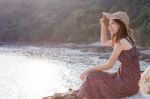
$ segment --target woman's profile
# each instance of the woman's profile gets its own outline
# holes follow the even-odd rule
[[[101,45],[104,46],[108,46],[113,47],[113,51],[107,63],[104,64],[100,66],[96,66],[88,69],[82,73],[81,73],[80,77],[83,82],[79,89],[79,92],[76,94],[82,99],[119,99],[124,97],[133,95],[139,91],[139,82],[141,75],[140,71],[139,58],[139,54],[134,40],[133,39],[133,34],[132,36],[133,31],[129,28],[129,18],[126,12],[119,11],[112,14],[104,12],[103,11],[103,16],[100,20],[101,32]],[[105,71],[112,68],[117,60],[119,60],[121,64],[117,72],[113,73],[109,73]],[[109,31],[111,35],[111,39],[109,41],[106,33]]]

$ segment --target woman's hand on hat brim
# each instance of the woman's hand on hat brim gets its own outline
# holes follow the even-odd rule
[[[101,28],[108,30],[109,25],[109,21],[106,19],[104,18],[102,18],[98,21],[100,21]]]

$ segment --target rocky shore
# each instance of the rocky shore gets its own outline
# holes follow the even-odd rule
[[[111,54],[112,48],[108,47],[104,47],[100,46],[100,43],[98,42],[94,42],[96,43],[86,44],[71,44],[73,43],[63,44],[57,45],[57,47],[65,47],[73,49],[79,49],[83,52],[98,52],[99,54],[99,58],[102,59],[108,59]],[[140,57],[140,61],[144,61],[150,63],[150,47],[145,47],[137,46],[137,50],[138,49],[140,54],[139,59]]]

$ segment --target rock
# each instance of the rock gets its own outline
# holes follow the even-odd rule
[[[45,96],[47,97],[43,97],[42,99],[52,99],[51,96]]]
[[[78,90],[75,90],[75,91],[64,93],[57,93],[52,96],[43,97],[42,99],[81,99],[75,95],[77,94]],[[148,95],[144,93],[141,91],[140,91],[134,95],[127,97],[121,99],[150,99],[150,95]]]
[[[145,53],[140,52],[140,58],[139,56],[140,60],[146,61],[144,62],[149,62],[150,64],[150,55]]]
[[[144,48],[139,50],[140,55],[139,59],[140,57],[140,60],[142,60],[146,62],[150,63],[150,48]]]
[[[77,97],[77,95],[76,95],[78,91],[79,90],[74,90],[74,91],[71,89],[69,89],[69,91],[65,93],[56,93],[52,96],[48,96],[41,98],[44,99],[79,99],[81,98]]]
[[[150,67],[149,65],[141,75],[140,84],[139,82],[140,90],[145,93],[150,94]]]

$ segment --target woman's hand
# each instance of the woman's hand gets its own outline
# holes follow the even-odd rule
[[[87,75],[87,71],[85,71],[81,73],[80,78],[82,81],[84,80]]]
[[[100,20],[100,25],[106,27],[104,22],[104,18],[100,18],[99,22]]]
[[[101,28],[106,29],[108,29],[109,23],[108,19],[107,19],[103,17],[99,20],[100,22]]]
[[[85,79],[89,72],[89,71],[94,70],[92,68],[88,68],[87,70],[81,73],[80,78],[82,81]]]

